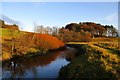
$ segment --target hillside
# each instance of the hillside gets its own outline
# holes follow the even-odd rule
[[[0,34],[2,41],[0,42],[2,45],[2,52],[3,60],[9,59],[10,58],[14,55],[26,55],[28,53],[32,53],[39,52],[39,54],[43,54],[43,53],[45,54],[48,50],[52,50],[57,49],[61,47],[65,46],[63,42],[62,42],[56,38],[50,35],[46,34],[40,34],[28,32],[21,31],[8,29],[2,28],[0,28],[0,32],[2,32],[2,34]]]
[[[19,29],[18,25],[14,24],[12,25],[4,24],[6,23],[2,20],[0,20],[0,25],[3,25],[0,27],[13,30],[19,30]]]

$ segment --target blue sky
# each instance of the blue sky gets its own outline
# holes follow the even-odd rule
[[[60,27],[64,26],[69,23],[74,22],[78,23],[81,22],[94,22],[99,23],[105,25],[112,25],[118,28],[118,3],[116,2],[2,2],[2,11],[0,14],[2,15],[2,19],[3,19],[8,23],[15,23],[22,27],[24,31],[33,31],[34,27],[34,23],[39,24],[37,25],[49,26],[51,27],[56,26]]]

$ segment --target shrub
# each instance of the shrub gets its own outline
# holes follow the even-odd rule
[[[35,34],[35,37],[33,41],[34,41],[35,46],[40,48],[47,49],[56,49],[64,46],[64,43],[59,40],[56,38],[50,35],[46,34]]]

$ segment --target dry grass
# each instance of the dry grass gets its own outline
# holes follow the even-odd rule
[[[107,38],[103,37],[97,37],[99,38],[94,38],[93,37],[92,42],[118,42],[118,38]]]
[[[102,66],[107,72],[111,72],[116,75],[117,79],[118,78],[120,74],[119,75],[120,67],[120,52],[119,54],[120,50],[118,43],[119,45],[120,43],[118,42],[118,38],[94,38],[92,42],[86,42],[88,43],[82,42],[69,42],[65,44],[87,44],[91,47],[97,51],[101,52],[103,54],[100,54],[100,61],[102,62]],[[95,57],[89,57],[88,60],[89,61],[93,59]]]
[[[28,32],[26,32],[14,30],[2,29],[1,27],[0,29],[2,32],[1,39],[0,43],[2,44],[2,52],[3,58],[2,56],[3,60],[4,60],[8,59],[12,57],[12,55],[24,55],[24,54],[36,52],[42,50],[40,51],[44,50],[49,51],[47,50],[57,49],[64,46],[64,43],[59,40],[56,38],[50,35],[46,34],[39,34]],[[12,47],[14,47],[14,53],[12,53]]]
[[[104,64],[103,67],[105,67],[106,71],[109,71],[113,73],[113,74],[117,74],[118,77],[119,75],[118,76],[119,73],[118,72],[120,64],[119,65],[120,61],[120,56],[112,52],[107,49],[106,49],[103,47],[99,47],[99,43],[98,46],[91,44],[90,45],[91,47],[101,52],[102,52],[101,60],[103,63]],[[115,46],[118,46],[115,44],[108,44],[109,46],[109,48],[119,48]]]

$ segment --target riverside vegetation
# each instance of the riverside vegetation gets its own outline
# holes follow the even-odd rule
[[[61,69],[59,73],[59,78],[57,79],[63,80],[61,79],[68,78],[71,80],[78,80],[86,78],[88,79],[88,78],[92,80],[95,79],[95,80],[98,79],[115,80],[119,80],[120,78],[120,49],[118,48],[118,44],[114,42],[110,43],[112,42],[106,43],[107,42],[103,42],[99,43],[101,42],[95,43],[95,42],[93,43],[91,42],[86,44],[84,43],[72,43],[72,44],[70,43],[67,45],[75,48],[79,51],[76,53],[77,57],[71,61],[71,63],[67,65],[62,68]]]
[[[29,32],[22,31],[18,30],[20,28],[15,28],[19,26],[7,25],[3,22],[0,23],[4,24],[2,26],[2,28],[0,28],[0,32],[3,32],[0,35],[1,36],[1,40],[0,42],[2,46],[2,51],[1,49],[2,53],[1,51],[2,55],[2,59],[0,60],[6,60],[11,58],[15,56],[19,56],[28,55],[28,53],[30,53],[29,55],[34,55],[34,53],[39,52],[39,54],[45,54],[50,50],[52,50],[60,48],[65,46],[63,42],[52,36],[48,34],[40,34]]]
[[[14,30],[2,29],[2,28],[0,29],[2,32],[2,43],[1,41],[2,47],[2,59],[4,60],[9,59],[13,56],[18,55],[22,56],[20,55],[26,55],[24,54],[31,53],[40,52],[41,54],[45,53],[49,50],[57,49],[61,47],[64,47],[64,43],[63,43],[56,38],[46,34],[38,34],[27,32],[18,31]],[[54,41],[54,42],[52,41],[53,39]]]
[[[1,52],[2,57],[0,60],[5,61],[17,56],[28,57],[30,57],[36,55],[47,54],[48,51],[66,47],[66,46],[74,48],[78,51],[75,53],[76,57],[72,59],[68,65],[62,67],[59,73],[58,79],[64,79],[68,78],[72,80],[77,80],[85,78],[93,79],[104,78],[108,80],[112,79],[113,80],[119,80],[120,78],[120,50],[118,38],[120,40],[118,37],[118,35],[117,31],[113,26],[97,24],[92,22],[81,23],[77,24],[78,23],[73,23],[69,24],[64,27],[60,28],[59,29],[54,27],[53,29],[52,29],[48,27],[38,26],[35,29],[35,33],[31,32],[20,31],[18,26],[14,24],[12,25],[8,25],[3,22],[5,21],[1,21],[2,27],[0,30],[3,33],[1,34],[0,35],[2,40],[0,42],[2,44],[2,48]]]

